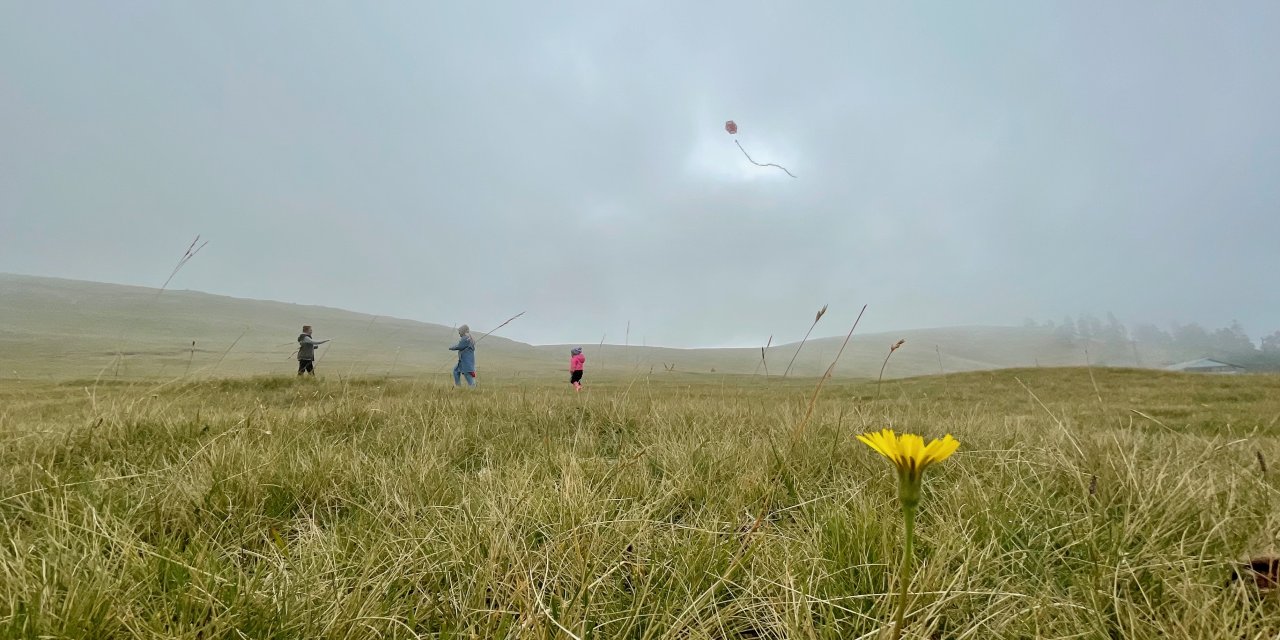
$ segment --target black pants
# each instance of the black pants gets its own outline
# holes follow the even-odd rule
[[[305,372],[314,376],[314,360],[298,360],[298,375],[301,376]]]
[[[577,370],[571,372],[571,384],[577,383],[581,381],[583,377],[583,370]]]

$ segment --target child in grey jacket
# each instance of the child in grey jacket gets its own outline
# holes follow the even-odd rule
[[[304,325],[301,333],[298,337],[299,348],[298,349],[298,375],[301,376],[304,372],[314,376],[314,369],[315,351],[316,347],[329,341],[329,340],[316,341],[312,337],[312,327],[309,325]]]

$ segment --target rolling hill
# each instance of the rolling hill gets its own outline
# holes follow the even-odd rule
[[[227,297],[191,291],[167,290],[0,273],[0,378],[166,377],[189,374],[244,375],[291,372],[297,327],[308,322],[322,329],[317,336],[335,340],[321,349],[318,366],[326,374],[411,376],[447,373],[454,358],[445,348],[456,338],[449,326],[323,307]],[[1083,351],[1057,341],[1047,329],[1016,327],[959,327],[854,336],[835,374],[842,376],[876,377],[889,345],[902,337],[908,342],[892,359],[884,375],[894,377],[1021,366],[1084,365]],[[760,348],[688,349],[586,344],[592,373],[757,374],[763,376]],[[533,346],[493,335],[481,343],[481,376],[559,376],[565,368],[568,345]],[[792,376],[818,376],[835,356],[843,337],[810,339],[793,367]],[[774,345],[766,354],[770,375],[780,375],[796,350],[793,345]],[[1134,366],[1133,356],[1120,356],[1109,364]]]

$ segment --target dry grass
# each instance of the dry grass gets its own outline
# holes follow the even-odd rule
[[[817,312],[813,321],[803,337],[791,359],[783,375],[784,378],[788,376],[800,352],[811,335],[813,330],[821,319],[826,313],[828,309],[828,305],[824,304],[822,308]]]
[[[1264,638],[1280,633],[1278,602],[1231,576],[1240,559],[1276,551],[1277,483],[1259,470],[1257,455],[1280,456],[1280,377],[1188,377],[1121,370],[1094,370],[1100,403],[1086,371],[1039,369],[887,382],[879,400],[873,385],[831,381],[801,438],[791,445],[793,427],[806,411],[813,382],[674,375],[594,380],[590,393],[567,394],[559,382],[492,385],[470,394],[425,381],[298,381],[288,377],[150,385],[104,381],[91,396],[82,383],[0,385],[0,637],[356,638],[871,638],[881,631],[890,603],[884,596],[899,536],[883,461],[854,440],[854,434],[886,425],[934,436],[951,431],[965,446],[926,482],[919,572],[913,585],[908,638],[1127,637]],[[745,554],[744,532],[759,525]]]
[[[888,353],[886,355],[877,377],[877,397],[879,397],[880,392],[885,370],[889,361],[893,354],[905,344],[905,339],[899,339],[889,347]]]

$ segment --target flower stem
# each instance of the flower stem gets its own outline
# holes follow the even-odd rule
[[[899,573],[899,594],[892,639],[899,640],[904,624],[904,617],[907,604],[908,587],[911,581],[912,575],[913,545],[914,541],[915,506],[903,506],[905,529],[905,539],[903,556]]]

